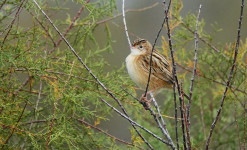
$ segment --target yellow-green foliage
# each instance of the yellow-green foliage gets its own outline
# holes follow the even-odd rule
[[[128,126],[131,136],[131,145],[117,143],[114,138],[94,129],[100,124],[102,120],[107,120],[114,112],[99,100],[100,96],[116,107],[115,102],[99,85],[62,41],[58,46],[54,46],[61,38],[37,8],[32,1],[9,0],[0,2],[3,6],[0,11],[0,66],[0,147],[6,149],[45,149],[48,144],[48,149],[131,149],[148,148],[132,127]],[[99,41],[95,35],[100,21],[112,16],[116,9],[115,0],[97,0],[86,4],[86,1],[57,1],[39,1],[40,5],[49,16],[62,33],[69,31],[66,37],[78,54],[95,75],[123,104],[131,118],[161,137],[163,136],[152,117],[146,110],[127,93],[122,90],[121,86],[125,88],[136,97],[136,88],[127,75],[124,66],[118,69],[113,69],[107,72],[105,66],[110,66],[103,56],[113,52],[111,45],[111,31],[106,23],[101,25],[104,29],[103,33],[104,41]],[[205,22],[201,18],[198,26],[199,38],[198,61],[191,107],[191,123],[190,128],[192,145],[192,149],[204,149],[211,125],[217,113],[232,63],[234,53],[235,43],[222,43],[212,44],[213,37],[204,31]],[[211,149],[237,149],[239,142],[243,145],[244,137],[244,120],[246,123],[246,109],[247,44],[247,39],[241,39],[237,63],[234,74],[219,121],[215,129],[211,142]],[[180,15],[183,5],[181,0],[173,1],[169,16],[175,57],[178,69],[178,77],[183,83],[184,93],[189,93],[189,90],[194,62],[194,33],[196,21],[196,14],[189,13],[183,19]],[[174,104],[172,91],[165,91],[159,104],[169,132],[175,144]],[[76,21],[71,29],[67,29],[73,21],[74,17],[67,14],[69,3],[74,3],[79,5],[85,7],[80,17]],[[161,149],[170,148],[140,129],[140,131],[155,149]],[[167,38],[163,35],[161,48],[170,62],[170,51]],[[33,20],[31,25],[27,27],[19,24],[19,19],[24,13]],[[182,138],[181,125],[179,120],[179,133],[180,145],[182,148]],[[56,13],[64,15],[62,19],[56,19]],[[21,14],[15,15],[21,5]],[[83,123],[79,120],[85,121],[91,124]],[[217,28],[215,32],[221,30]]]

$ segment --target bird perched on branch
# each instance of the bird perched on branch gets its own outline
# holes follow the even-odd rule
[[[147,85],[150,68],[150,59],[152,51],[152,45],[147,40],[143,39],[137,39],[132,43],[131,52],[127,57],[126,60],[126,64],[128,72],[128,73],[133,81],[141,88],[145,90]],[[164,55],[160,54],[158,51],[154,50],[153,52],[152,59],[152,67],[151,76],[149,84],[148,93],[152,92],[155,94],[159,93],[162,89],[167,88],[172,88],[173,81],[172,68],[168,61],[167,60]],[[142,99],[146,101],[148,101],[147,100],[144,95],[142,95]]]

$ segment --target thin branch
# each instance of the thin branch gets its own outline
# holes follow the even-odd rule
[[[77,13],[75,17],[73,19],[70,25],[66,30],[64,34],[63,33],[64,37],[65,37],[72,28],[74,25],[76,20],[77,20],[84,9],[85,7],[85,5],[83,5]],[[55,44],[53,49],[50,50],[49,53],[50,54],[56,49],[63,39],[61,37]],[[86,4],[90,2],[90,0],[88,0],[84,3]]]
[[[150,64],[149,70],[149,74],[147,83],[144,95],[144,97],[146,97],[150,82],[151,78],[152,68],[152,62],[153,52],[157,41],[162,30],[165,23],[166,18],[164,15],[164,18],[163,18],[161,26],[157,34],[153,44],[152,47],[152,51],[151,52],[149,66]],[[169,7],[170,5],[172,3],[169,3]],[[166,11],[167,10],[163,11],[166,12]],[[169,12],[169,9],[168,10]]]
[[[3,6],[6,2],[8,0],[4,0],[0,6],[0,10],[1,10]]]
[[[122,13],[124,26],[127,39],[130,49],[131,49],[131,45],[132,47],[128,33],[126,22],[125,15],[125,0],[122,0]]]
[[[158,105],[152,93],[150,93],[151,98],[155,104],[154,104],[158,112],[159,117],[162,122],[162,126],[154,111],[151,107],[148,107],[146,106],[147,104],[135,97],[125,89],[122,87],[121,87],[124,91],[136,100],[141,104],[142,104],[146,111],[147,109],[150,113],[154,118],[154,119],[156,122],[158,126],[159,129],[160,127],[161,131],[168,140],[170,144],[172,147],[172,149],[175,149],[175,145],[174,145],[172,140],[169,134],[163,119],[161,114],[160,113],[160,109],[159,111]]]
[[[55,41],[54,40],[47,29],[46,30],[46,26],[45,28],[44,26],[35,15],[31,12],[29,12],[35,19],[39,24],[45,31],[46,32],[46,36],[48,36],[51,40],[54,46],[55,45],[56,45]]]
[[[126,14],[129,12],[141,12],[155,7],[159,4],[158,3],[157,1],[156,3],[150,6],[145,7],[140,9],[129,9],[124,11],[125,15]],[[121,14],[118,14],[114,16],[100,21],[96,22],[97,25],[100,24],[107,22],[118,17],[123,15],[123,13],[119,13]]]
[[[184,95],[183,84],[181,81],[181,87],[182,101],[182,106],[184,110],[183,113],[184,117],[184,121],[186,129],[187,138],[188,150],[191,150],[191,141],[190,137],[189,126],[186,114],[187,110],[186,111],[186,106],[184,100]]]
[[[19,15],[23,7],[22,6],[26,0],[23,0],[20,5],[16,13],[14,18],[11,22],[9,28],[9,29],[2,42],[2,44],[1,48],[3,48],[5,42],[11,30],[16,19]]]
[[[130,118],[125,115],[111,105],[103,99],[101,98],[99,99],[102,101],[116,112],[123,117],[134,124],[135,125],[142,129],[157,139],[164,143],[168,145],[170,145],[169,142],[164,140],[153,133],[147,129],[137,123]]]
[[[174,57],[174,52],[172,44],[171,33],[169,23],[169,19],[168,15],[169,11],[168,10],[167,11],[165,6],[165,8],[165,17],[167,29],[168,40],[169,42],[169,47],[171,54],[172,61],[173,75],[173,79],[176,83],[179,96],[180,105],[179,108],[180,106],[181,119],[182,127],[183,139],[184,149],[186,150],[187,148],[186,144],[186,140],[184,128],[184,119],[182,103],[182,98],[180,86],[178,80],[176,69],[176,63]],[[171,0],[170,1],[171,4]],[[163,4],[165,5],[165,3]],[[170,3],[169,5],[170,7]]]
[[[153,93],[150,93],[151,98],[156,109],[158,113],[158,116],[161,121],[162,125],[163,128],[160,128],[165,130],[165,133],[162,129],[163,133],[168,140],[172,146],[172,149],[176,149],[174,144],[170,136],[165,123],[163,118],[160,112],[159,107],[154,97]],[[159,126],[161,126],[159,122],[160,121],[157,122]]]
[[[99,128],[87,122],[83,119],[76,119],[75,117],[76,120],[83,124],[87,126],[89,126],[94,129],[106,135],[107,136],[108,136],[115,140],[124,144],[139,148],[140,149],[144,150],[144,149],[138,146],[133,144],[134,143],[130,143],[126,141],[125,141],[114,136]]]
[[[200,14],[201,9],[202,5],[200,3],[199,7],[198,14],[196,22],[195,37],[194,36],[195,42],[195,49],[194,60],[194,64],[193,73],[191,79],[191,83],[189,93],[189,99],[187,107],[187,114],[186,118],[187,117],[186,121],[187,125],[187,131],[188,145],[189,147],[187,148],[191,149],[191,145],[190,132],[190,110],[192,99],[192,97],[194,82],[197,69],[197,58],[198,42],[198,26]]]
[[[2,149],[4,149],[5,145],[7,144],[9,140],[12,136],[16,129],[17,128],[13,127],[11,133],[7,138],[3,144],[1,148]],[[27,105],[26,101],[25,104],[21,112],[20,116],[19,116],[17,121],[15,125],[16,126],[17,126],[21,119],[23,115]]]
[[[212,134],[213,134],[213,131],[220,116],[221,111],[223,107],[224,101],[226,97],[226,94],[228,90],[231,80],[232,79],[234,70],[236,63],[238,53],[240,38],[240,34],[242,21],[243,15],[244,4],[244,0],[242,0],[240,13],[239,24],[238,28],[235,50],[234,54],[234,58],[232,66],[229,74],[228,79],[226,83],[226,86],[222,97],[220,106],[217,112],[216,118],[215,119],[212,124],[208,138],[206,144],[206,150],[210,149],[209,148],[209,146]]]

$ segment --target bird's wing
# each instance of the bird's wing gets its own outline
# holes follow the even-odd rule
[[[153,52],[152,61],[152,75],[153,75],[158,78],[167,82],[173,82],[173,78],[172,71],[171,67],[169,63],[164,56],[160,54],[156,51]],[[149,55],[141,57],[143,60],[139,62],[143,63],[139,66],[142,66],[142,69],[147,73],[149,73],[150,67],[150,55]]]

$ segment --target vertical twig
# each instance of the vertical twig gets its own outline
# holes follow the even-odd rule
[[[195,47],[194,62],[193,75],[192,73],[191,82],[189,95],[189,99],[187,109],[187,115],[185,119],[186,125],[188,145],[188,149],[190,150],[191,148],[190,130],[190,110],[192,99],[192,97],[194,82],[197,69],[197,58],[198,42],[198,26],[200,14],[201,6],[202,6],[200,3],[199,7],[196,23],[195,35],[194,40],[195,38]],[[182,86],[181,87],[182,89]]]
[[[211,126],[210,132],[206,143],[206,150],[210,149],[209,148],[209,146],[212,134],[213,134],[213,131],[219,118],[221,111],[223,107],[224,102],[228,88],[230,84],[231,80],[233,76],[233,72],[235,67],[238,53],[240,38],[240,34],[242,21],[243,15],[244,4],[244,0],[242,0],[240,13],[239,24],[238,29],[235,49],[233,63],[229,74],[228,79],[226,83],[226,86],[222,97],[220,106],[217,112],[217,113],[216,117]]]
[[[169,19],[168,15],[169,11],[165,9],[165,17],[167,28],[167,32],[169,44],[169,46],[171,54],[172,61],[173,75],[173,79],[176,83],[179,96],[180,105],[179,108],[180,106],[181,120],[182,125],[183,141],[184,149],[186,150],[187,148],[186,144],[186,140],[184,128],[184,121],[183,117],[184,118],[183,114],[182,101],[180,85],[179,85],[176,69],[176,63],[174,57],[174,51],[172,46],[171,33],[169,23]],[[170,1],[171,4],[171,0]],[[170,3],[169,5],[170,7]],[[174,85],[175,87],[175,84]]]
[[[188,149],[191,150],[191,144],[190,135],[188,122],[186,114],[187,110],[186,111],[186,106],[184,100],[184,94],[185,94],[183,90],[183,82],[181,82],[181,88],[182,102],[182,106],[184,110],[183,112],[184,116],[184,121],[186,129],[187,139]]]
[[[175,115],[174,113],[175,117],[175,131],[176,137],[177,149],[179,150],[179,144],[178,129],[178,123],[177,112],[177,108],[176,93],[176,86],[174,82],[173,83],[173,89],[174,103]]]
[[[132,47],[130,40],[128,32],[127,27],[125,16],[125,0],[122,0],[122,12],[124,27],[127,39],[130,49],[131,49],[131,45]]]
[[[150,66],[149,69],[149,74],[147,83],[144,95],[145,98],[148,90],[148,89],[151,78],[152,66],[152,62],[153,52],[155,48],[156,43],[161,32],[165,23],[166,19],[166,15],[165,15],[162,22],[161,26],[157,34],[153,44],[152,46],[152,50],[151,52],[149,66]],[[167,11],[169,11],[170,6],[171,2],[172,1],[170,1]],[[166,10],[166,8],[164,11],[165,14]],[[165,4],[165,1],[164,2]]]
[[[197,69],[197,58],[198,42],[198,26],[200,14],[200,12],[202,5],[200,4],[199,8],[196,22],[195,37],[194,36],[195,42],[195,47],[194,62],[193,72],[192,74],[191,81],[189,96],[189,101],[187,107],[187,116],[188,124],[190,127],[190,110],[192,99],[192,97],[194,82]]]

